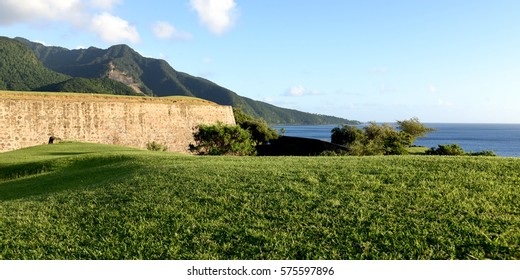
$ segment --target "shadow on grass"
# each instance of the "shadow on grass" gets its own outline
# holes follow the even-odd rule
[[[77,189],[105,186],[130,176],[140,166],[131,159],[135,159],[127,156],[119,156],[87,157],[89,156],[72,161],[68,160],[60,160],[48,161],[35,165],[32,171],[27,169],[28,165],[12,166],[0,168],[0,176],[3,173],[4,178],[0,177],[0,201],[5,201],[32,197],[35,196],[44,196],[58,192]],[[9,176],[13,176],[11,180]]]
[[[4,181],[13,180],[33,175],[42,174],[54,169],[53,165],[53,161],[42,161],[40,162],[34,162],[17,164],[2,166],[0,166],[0,182]]]
[[[94,152],[49,152],[48,155],[55,156],[73,156],[78,155],[91,154]]]

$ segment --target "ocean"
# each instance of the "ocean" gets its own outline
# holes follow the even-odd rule
[[[436,129],[436,131],[429,133],[426,137],[418,138],[413,145],[429,147],[436,147],[440,144],[458,144],[467,152],[471,151],[476,152],[484,150],[490,150],[495,152],[498,156],[509,157],[520,157],[520,124],[465,124],[443,123],[423,123],[428,127]],[[316,126],[274,126],[278,131],[284,127],[286,136],[303,137],[330,141],[331,130],[338,125],[320,125]]]

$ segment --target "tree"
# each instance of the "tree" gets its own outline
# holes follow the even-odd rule
[[[252,139],[256,145],[262,145],[268,143],[269,140],[278,138],[277,131],[269,127],[265,121],[261,119],[257,119],[245,113],[239,108],[233,108],[236,123],[243,129],[247,130],[252,134]]]
[[[270,140],[278,137],[276,130],[270,128],[265,121],[253,117],[246,114],[240,109],[233,108],[235,119],[237,125],[225,125],[221,123],[214,125],[200,125],[197,132],[194,133],[195,145],[190,144],[190,151],[203,155],[256,155],[256,146],[266,144]]]
[[[355,126],[345,126],[332,129],[331,142],[337,144],[347,146],[351,155],[398,155],[407,153],[407,149],[415,140],[418,136],[423,136],[434,129],[426,128],[416,117],[412,119],[398,122],[399,131],[389,124],[385,124],[379,125],[375,122],[371,122],[366,126],[362,130]]]
[[[331,132],[331,142],[335,144],[342,145],[346,146],[351,145],[357,141],[361,141],[364,137],[363,131],[358,128],[359,127],[349,125],[345,125],[342,127],[337,127],[332,129]]]
[[[369,125],[364,128],[365,134],[366,139],[364,144],[365,148],[364,155],[393,155],[406,154],[407,139],[409,138],[407,134],[396,131],[394,127],[388,124],[379,125],[372,121]]]
[[[347,125],[342,126],[344,127],[336,127],[331,130],[331,142],[340,145],[348,147],[348,155],[352,155],[359,156],[366,154],[366,145],[365,147],[366,137],[364,131],[355,126]]]
[[[383,153],[386,155],[401,155],[409,153],[406,148],[408,146],[409,140],[408,134],[393,130],[387,134],[383,139]]]
[[[190,150],[201,155],[252,155],[256,153],[255,145],[256,145],[249,131],[235,125],[226,125],[222,123],[218,123],[214,125],[201,125],[198,127],[198,131],[193,134],[196,145],[190,144]]]
[[[414,117],[408,120],[398,121],[397,120],[398,127],[400,131],[406,133],[410,135],[410,141],[408,145],[411,145],[418,137],[422,137],[426,135],[426,134],[430,132],[435,131],[435,129],[426,127],[425,125],[421,123],[417,117]]]

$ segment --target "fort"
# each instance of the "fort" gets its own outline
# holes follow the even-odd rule
[[[64,140],[123,145],[141,148],[146,148],[147,143],[156,142],[167,146],[169,151],[180,152],[188,152],[189,144],[193,142],[193,133],[199,124],[210,124],[220,122],[227,124],[236,124],[231,106],[223,106],[201,99],[181,97],[162,98],[88,94],[77,94],[12,92],[0,91],[0,152],[8,151],[47,143],[52,136]]]

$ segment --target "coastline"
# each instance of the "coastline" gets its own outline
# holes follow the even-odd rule
[[[437,129],[430,133],[425,137],[420,138],[413,144],[417,146],[423,146],[429,148],[436,147],[441,144],[458,144],[466,151],[471,151],[476,152],[484,150],[490,150],[495,152],[498,156],[507,157],[520,157],[520,124],[508,124],[486,123],[481,124],[473,123],[425,123],[426,126]],[[277,125],[272,127],[280,131],[281,127],[285,129],[285,135],[288,136],[302,137],[330,141],[330,130],[339,125],[315,125],[311,126],[303,125]]]

